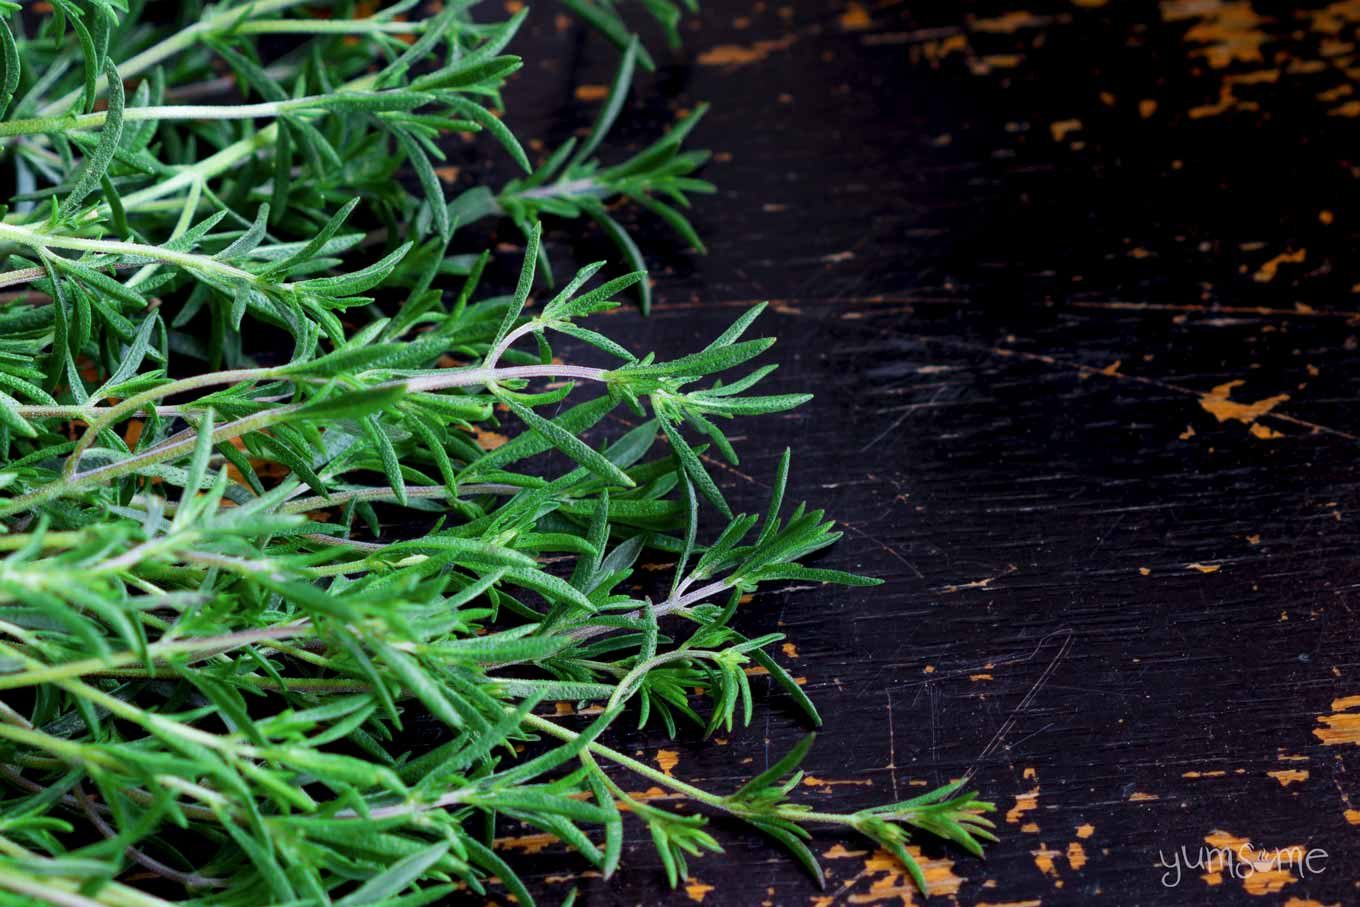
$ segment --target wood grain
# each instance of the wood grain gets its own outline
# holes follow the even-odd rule
[[[711,254],[695,256],[657,222],[625,210],[653,258],[657,305],[652,319],[616,314],[610,332],[637,349],[687,352],[755,301],[772,299],[779,390],[818,393],[802,412],[746,423],[741,466],[720,474],[735,503],[759,508],[782,448],[795,448],[791,494],[829,510],[846,532],[823,564],[884,577],[877,590],[792,589],[759,595],[740,618],[747,629],[788,633],[784,659],[827,717],[800,799],[863,807],[968,773],[998,805],[1001,839],[983,862],[925,841],[938,904],[1348,904],[1360,901],[1360,659],[1354,629],[1360,478],[1356,353],[1358,327],[1356,49],[1360,2],[1310,6],[1237,2],[830,5],[708,2],[683,50],[642,83],[605,155],[622,153],[704,99],[715,104],[693,141],[717,152],[706,173],[722,190],[694,210]],[[687,886],[669,894],[642,827],[631,824],[624,875],[608,884],[541,837],[511,840],[509,854],[548,904],[579,886],[583,904],[923,904],[899,869],[858,841],[818,837],[827,875],[824,892],[764,840],[717,822],[728,853],[694,862]],[[533,62],[509,92],[510,121],[542,154],[587,125],[615,57],[602,41],[540,9],[518,51]],[[806,732],[786,702],[771,695],[754,726],[714,745],[637,735],[627,749],[715,790],[732,789]],[[1326,850],[1321,874],[1290,865],[1242,879],[1215,868],[1189,869],[1169,888],[1158,855],[1249,841],[1258,853],[1293,846]],[[548,235],[556,258],[616,257],[596,231],[558,222]],[[500,166],[468,153],[459,177],[470,184]]]

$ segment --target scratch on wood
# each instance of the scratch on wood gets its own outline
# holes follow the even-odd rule
[[[1031,705],[1038,693],[1051,678],[1057,666],[1070,650],[1073,639],[1073,631],[1069,628],[1063,628],[1042,638],[1035,650],[1027,660],[1033,659],[1050,641],[1061,639],[1061,643],[1057,652],[1036,681],[1004,722],[965,773],[965,778],[970,778],[974,775],[981,763],[995,751],[1014,728],[1019,718]]]

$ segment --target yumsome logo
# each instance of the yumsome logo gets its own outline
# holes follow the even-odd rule
[[[1248,839],[1225,846],[1201,846],[1197,848],[1181,847],[1168,853],[1158,849],[1159,866],[1165,870],[1161,879],[1163,886],[1170,888],[1178,887],[1186,873],[1196,871],[1241,880],[1249,886],[1253,876],[1272,874],[1278,876],[1287,875],[1290,881],[1324,873],[1328,853],[1320,848],[1306,848],[1301,845],[1276,848],[1255,848]]]

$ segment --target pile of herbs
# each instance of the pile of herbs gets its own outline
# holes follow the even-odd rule
[[[693,176],[705,155],[680,147],[698,111],[635,155],[599,155],[637,69],[653,64],[610,0],[568,0],[565,5],[620,46],[617,78],[592,130],[533,166],[501,114],[500,89],[522,61],[507,51],[528,10],[495,22],[463,0],[430,11],[409,0],[382,7],[289,0],[152,5],[126,0],[50,0],[42,4],[0,3],[0,148],[9,196],[0,225],[0,887],[6,902],[88,905],[424,904],[492,886],[530,905],[532,896],[492,842],[508,829],[531,826],[554,836],[607,876],[618,868],[625,820],[647,826],[671,886],[686,878],[686,859],[717,848],[703,814],[734,816],[789,850],[821,882],[808,828],[835,825],[887,847],[926,886],[906,843],[916,828],[980,853],[990,808],[953,783],[913,800],[850,813],[826,813],[791,800],[811,737],[735,791],[706,792],[610,747],[616,723],[726,732],[752,718],[751,669],[764,669],[816,725],[816,709],[767,649],[782,636],[745,637],[730,624],[739,601],[770,582],[869,584],[871,580],[802,563],[839,537],[822,512],[784,503],[786,452],[764,514],[733,514],[705,461],[737,458],[720,424],[797,407],[807,395],[761,393],[770,339],[749,339],[758,307],[695,353],[665,362],[621,347],[590,317],[633,297],[650,306],[641,250],[610,212],[618,203],[642,206],[698,245],[683,208],[711,185]],[[447,197],[436,168],[456,133],[481,133],[525,175]],[[540,241],[542,217],[605,231],[624,265],[595,263],[555,285]],[[459,229],[480,218],[506,218],[527,246],[512,295],[478,290],[489,256]],[[632,572],[644,550],[675,564],[664,594],[639,598]],[[628,795],[629,774],[692,800],[701,810],[681,813]],[[439,721],[442,743],[413,743],[414,719]],[[664,0],[642,2],[673,33],[681,11]],[[573,703],[587,718],[557,718],[558,702]],[[618,410],[628,430],[604,431],[603,421]],[[560,336],[573,352],[564,362],[550,346]]]

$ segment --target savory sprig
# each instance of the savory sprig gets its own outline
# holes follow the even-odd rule
[[[541,216],[591,216],[627,240],[603,204],[625,196],[673,221],[662,201],[710,188],[690,175],[703,159],[679,147],[695,116],[626,163],[606,168],[595,159],[644,52],[631,36],[596,129],[534,169],[497,115],[500,87],[520,62],[504,52],[523,19],[480,24],[461,2],[425,18],[407,1],[362,16],[356,5],[266,0],[183,6],[181,23],[165,24],[112,0],[57,0],[42,18],[6,6],[0,38],[0,144],[18,189],[0,223],[0,513],[0,893],[27,902],[122,905],[435,903],[461,886],[481,893],[492,877],[526,905],[533,897],[494,846],[496,830],[513,823],[548,832],[608,876],[619,867],[625,813],[648,826],[671,885],[686,877],[687,861],[719,847],[701,814],[683,815],[628,795],[621,777],[631,773],[766,834],[823,879],[805,839],[819,825],[854,831],[896,854],[925,888],[905,841],[922,831],[979,853],[991,807],[952,783],[912,801],[846,814],[816,810],[792,798],[811,737],[742,788],[722,795],[661,772],[610,746],[619,721],[725,733],[750,722],[757,705],[747,672],[761,668],[818,725],[817,709],[770,652],[782,634],[748,637],[731,626],[739,602],[774,583],[871,584],[877,581],[809,563],[840,535],[820,511],[784,504],[791,455],[784,453],[763,515],[735,514],[710,470],[716,456],[737,462],[723,422],[791,410],[808,395],[759,392],[775,366],[754,364],[774,340],[747,338],[761,309],[755,306],[702,350],[667,361],[625,349],[591,320],[646,283],[640,252],[626,252],[629,274],[592,263],[548,293]],[[435,167],[448,131],[488,131],[532,176],[447,200]],[[527,239],[514,292],[489,296],[480,283],[490,252],[466,251],[459,224],[506,213]],[[675,560],[668,586],[638,568],[644,551]],[[408,728],[427,715],[443,726],[438,745],[416,745]],[[580,718],[562,719],[550,703],[576,704]]]

